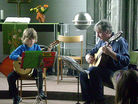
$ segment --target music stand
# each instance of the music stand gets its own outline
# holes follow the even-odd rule
[[[21,63],[21,67],[25,69],[28,68],[36,68],[38,73],[40,68],[44,68],[53,67],[54,63],[55,65],[56,52],[40,51],[26,51],[22,53],[22,58],[23,56]],[[39,91],[39,76],[37,72],[37,77],[38,85],[37,90],[38,88],[38,96],[37,94],[36,99],[34,103],[35,104],[43,104],[42,99],[40,96]]]
[[[79,93],[79,82],[80,78],[79,77],[79,73],[77,77],[76,77],[78,81],[77,86],[77,99],[78,97],[77,102],[76,104],[80,104],[79,101],[80,96]]]
[[[89,79],[89,71],[83,69],[78,62],[77,62],[72,58],[68,56],[61,56],[62,60],[64,60],[64,62],[65,62],[72,65],[78,72],[86,73],[88,76]],[[76,104],[80,104],[79,101],[79,95],[80,97],[79,93],[79,73],[77,77],[76,77],[78,80],[78,82],[77,87],[78,85],[77,90],[77,95],[78,99]]]

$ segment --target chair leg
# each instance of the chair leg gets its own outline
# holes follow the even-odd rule
[[[20,97],[22,97],[22,80],[20,80]]]
[[[60,66],[61,64],[61,80],[63,80],[63,74],[62,63],[62,59],[60,62],[61,62]]]
[[[60,61],[58,59],[58,63],[57,74],[57,85],[59,82],[59,65]]]
[[[17,87],[19,91],[19,80],[17,80]]]
[[[43,70],[45,70],[44,75],[45,73],[44,84],[44,88],[45,94],[47,97],[47,93],[46,82],[46,68]],[[47,104],[47,98],[45,101],[46,103]]]
[[[45,94],[47,97],[47,93],[46,84],[46,79],[44,79],[44,83],[45,89]],[[47,104],[47,98],[45,101],[46,103]]]
[[[46,84],[46,79],[44,79],[44,83],[45,89],[45,94],[47,97],[47,93]],[[47,98],[45,101],[46,103],[47,104]]]

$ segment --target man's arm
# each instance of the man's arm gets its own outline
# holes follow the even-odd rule
[[[103,46],[102,50],[104,54],[108,55],[114,59],[116,61],[118,61],[117,57],[115,52],[113,51],[111,46]]]
[[[128,47],[127,41],[126,43],[125,39],[120,39],[116,45],[118,45],[116,52],[113,51],[111,46],[106,46],[103,48],[103,52],[108,55],[110,56],[115,60],[113,61],[115,65],[116,66],[121,68],[122,67],[128,66],[129,62],[129,58]]]

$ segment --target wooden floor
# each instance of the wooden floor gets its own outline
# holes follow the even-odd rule
[[[48,104],[76,104],[77,100],[74,100],[74,98],[70,98],[69,100],[69,97],[72,97],[73,94],[76,94],[77,96],[77,79],[74,77],[72,77],[64,76],[63,80],[58,83],[60,84],[57,84],[57,77],[53,75],[49,75],[51,76],[47,76],[47,85],[48,99],[49,97],[48,102]],[[8,87],[7,78],[1,74],[0,75],[0,91],[8,91]],[[105,87],[104,90],[104,94],[111,100],[115,99],[113,98],[115,94],[115,90]],[[0,99],[0,104],[12,104],[12,100],[11,99],[1,98]],[[30,100],[22,100],[24,101],[20,104],[34,104],[32,103],[36,100],[34,99]],[[25,88],[22,90],[27,91],[37,91],[37,88],[35,87],[33,88]],[[114,104],[112,103],[114,101],[106,101],[108,102],[112,102],[110,103],[108,104]],[[57,98],[57,94],[58,92],[58,96]],[[79,91],[81,93],[80,89]],[[80,86],[78,87],[80,88]]]
[[[48,99],[47,104],[76,104],[77,102],[78,101],[74,101],[60,100],[49,100]],[[12,99],[5,99],[7,100],[3,99],[0,99],[0,104],[12,104],[13,100],[12,102]],[[35,102],[35,99],[31,100],[27,99],[29,100],[24,100],[19,104],[35,104],[36,100]],[[41,102],[41,104],[45,104],[45,102]],[[78,103],[83,104],[82,100],[81,102]]]

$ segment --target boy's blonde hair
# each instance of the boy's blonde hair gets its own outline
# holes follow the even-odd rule
[[[35,39],[35,44],[38,40],[37,32],[32,28],[26,28],[23,32],[23,34],[21,39],[23,44],[26,44],[26,40],[31,39]]]

